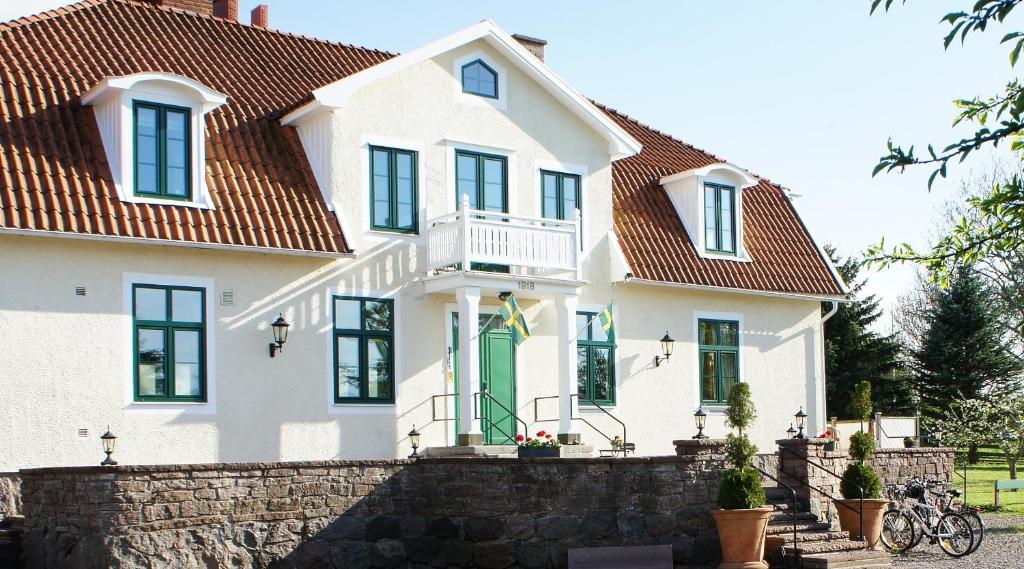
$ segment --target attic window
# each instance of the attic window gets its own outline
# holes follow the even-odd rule
[[[477,59],[462,66],[462,78],[463,92],[494,99],[498,99],[498,75],[496,71],[481,60]]]
[[[705,247],[708,252],[723,254],[736,254],[736,221],[735,188],[731,186],[709,183],[704,183],[705,231]]]
[[[191,199],[190,170],[189,166],[191,109],[139,101],[134,101],[134,163],[135,179],[134,190],[137,195],[154,196],[173,199]]]

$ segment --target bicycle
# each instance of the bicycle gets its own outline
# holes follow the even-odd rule
[[[974,551],[974,531],[966,517],[959,513],[949,511],[940,513],[937,507],[929,503],[925,485],[918,480],[913,480],[903,487],[891,483],[888,488],[891,509],[884,514],[881,541],[891,553],[903,553],[919,544],[923,537],[928,536],[930,544],[938,544],[945,554],[955,558],[963,557]]]
[[[985,523],[977,508],[969,507],[958,500],[961,494],[957,489],[945,489],[945,483],[938,480],[931,479],[926,482],[926,487],[936,498],[936,506],[940,512],[950,511],[963,515],[971,525],[975,539],[971,552],[977,551],[984,539],[985,531]],[[942,488],[941,492],[934,492],[935,487]]]

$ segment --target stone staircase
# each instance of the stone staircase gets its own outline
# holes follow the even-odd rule
[[[776,510],[769,522],[766,541],[766,559],[773,569],[800,567],[804,569],[850,569],[892,567],[892,558],[887,552],[866,550],[863,542],[849,539],[848,534],[820,520],[807,511],[807,505],[798,501],[797,510],[793,511],[789,492],[783,488],[765,485],[767,499]],[[803,565],[795,563],[798,553]],[[796,524],[796,534],[794,543],[794,520]]]
[[[17,569],[20,565],[19,557],[20,551],[20,540],[24,518],[19,516],[13,516],[0,519],[0,568],[4,568]]]

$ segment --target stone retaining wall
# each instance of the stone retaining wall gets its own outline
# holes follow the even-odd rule
[[[904,482],[914,476],[939,479],[947,483],[952,481],[954,466],[955,450],[951,448],[904,448],[878,450],[867,463],[874,468],[882,478],[884,484]]]
[[[18,515],[21,509],[20,475],[16,473],[0,472],[0,519],[10,516]]]
[[[568,548],[628,544],[672,544],[677,564],[710,562],[718,556],[718,543],[709,511],[717,494],[724,456],[707,452],[717,446],[697,450],[689,456],[653,458],[513,460],[501,459],[436,459],[417,461],[382,461],[43,469],[23,471],[25,567],[306,567],[565,567]]]

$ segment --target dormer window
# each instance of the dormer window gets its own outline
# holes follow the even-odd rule
[[[191,199],[190,164],[190,109],[181,107],[138,101],[134,101],[135,161],[135,195],[154,196],[176,199]]]
[[[462,80],[463,92],[494,99],[498,98],[498,75],[496,71],[481,60],[477,59],[462,66]]]
[[[214,204],[205,180],[205,116],[228,101],[226,96],[189,78],[162,72],[145,72],[130,75],[106,78],[82,95],[82,104],[93,108],[118,197],[124,202],[195,207],[212,209]]]
[[[704,186],[705,232],[705,247],[707,252],[732,255],[736,254],[736,244],[735,187],[705,182]]]

